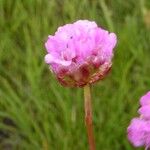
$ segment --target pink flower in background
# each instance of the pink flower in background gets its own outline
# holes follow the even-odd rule
[[[138,147],[141,146],[150,146],[150,121],[144,120],[140,118],[134,118],[131,122],[131,123],[128,128],[127,131],[128,129],[128,138],[134,146]]]
[[[142,96],[140,100],[141,108],[139,108],[139,112],[138,110],[139,114],[143,117],[141,118],[150,119],[150,92],[148,92],[143,96]]]
[[[150,91],[148,92],[143,96],[141,97],[140,102],[141,106],[143,106],[150,105]]]
[[[51,70],[52,70],[62,85],[74,87],[74,86],[81,87],[87,84],[91,84],[105,77],[105,76],[111,68],[113,55],[113,49],[115,46],[117,41],[115,33],[111,33],[97,26],[96,22],[85,20],[80,20],[72,24],[67,24],[61,27],[59,27],[54,36],[49,36],[45,46],[47,50],[47,54],[45,57],[45,62],[50,65]]]
[[[132,120],[127,130],[128,134],[128,138],[133,145],[137,147],[141,146],[145,146],[147,150],[149,147],[150,149],[150,92],[147,93],[143,96],[141,97],[140,102],[141,106],[138,111],[140,115],[140,116],[141,117],[137,118],[132,119]]]

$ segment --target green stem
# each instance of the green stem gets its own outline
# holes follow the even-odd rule
[[[145,0],[140,0],[140,4],[139,2],[140,6],[142,16],[143,18],[146,12],[145,1]]]
[[[109,29],[111,30],[109,31],[114,31],[114,28],[111,16],[111,13],[105,2],[105,0],[100,0],[99,3],[100,1],[100,5],[102,9],[104,16],[105,19]]]
[[[90,86],[88,85],[87,84],[84,88],[84,101],[85,117],[85,122],[87,130],[88,138],[89,146],[90,150],[95,150],[95,143],[93,129],[92,116],[92,112],[91,97]]]

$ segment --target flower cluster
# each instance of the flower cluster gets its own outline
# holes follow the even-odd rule
[[[85,20],[80,20],[71,24],[67,24],[61,27],[59,27],[54,36],[49,36],[47,42],[46,40],[45,46],[47,50],[47,54],[45,57],[45,62],[50,65],[51,70],[52,70],[61,84],[65,86],[76,87],[74,86],[81,87],[87,84],[91,84],[103,78],[107,74],[110,69],[112,64],[113,50],[116,44],[117,39],[115,34],[107,31],[97,26],[96,22]]]
[[[140,117],[138,118],[134,118],[131,122],[131,123],[128,128],[127,130],[128,132],[128,138],[134,146],[138,147],[141,146],[145,146],[147,150],[149,147],[150,149],[150,90],[147,94],[141,97],[140,102],[141,107],[139,108],[138,112],[140,115]]]

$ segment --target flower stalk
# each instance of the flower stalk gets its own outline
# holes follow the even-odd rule
[[[88,139],[89,145],[90,150],[95,150],[95,143],[93,129],[92,113],[91,97],[90,86],[88,83],[84,88],[84,101],[85,117],[85,122],[87,130]]]
[[[145,149],[146,150],[150,150],[147,146]]]

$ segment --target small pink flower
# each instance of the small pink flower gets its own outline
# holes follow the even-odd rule
[[[138,147],[141,146],[145,146],[147,150],[149,147],[150,149],[150,93],[149,91],[146,95],[142,96],[140,100],[141,106],[138,111],[140,115],[140,116],[141,117],[132,119],[131,123],[128,128],[127,130],[128,134],[128,138],[134,146]]]
[[[115,33],[111,33],[97,26],[96,22],[85,20],[80,20],[71,24],[67,24],[61,27],[59,27],[54,36],[49,36],[45,46],[47,50],[47,54],[45,57],[45,62],[50,65],[51,70],[52,70],[62,85],[74,87],[75,86],[81,87],[87,84],[91,84],[105,77],[105,76],[109,71],[111,67],[112,63],[113,53],[113,49],[115,46],[117,41]]]

